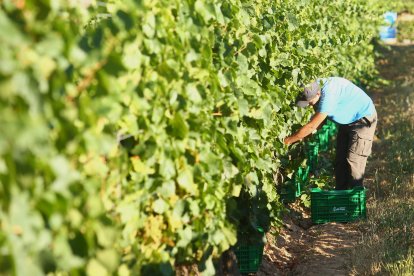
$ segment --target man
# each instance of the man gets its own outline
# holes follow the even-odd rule
[[[375,107],[369,96],[361,89],[348,80],[338,77],[331,77],[329,78],[319,79],[307,86],[301,94],[296,104],[300,107],[313,106],[316,112],[310,121],[305,125],[296,133],[284,140],[285,144],[289,145],[298,141],[313,133],[327,118],[339,124],[339,129],[337,138],[335,167],[336,189],[343,190],[363,185],[363,181],[367,159],[371,152],[372,143],[377,122],[377,115]]]

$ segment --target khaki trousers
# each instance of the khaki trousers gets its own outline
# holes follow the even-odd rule
[[[358,186],[363,186],[363,181],[365,173],[365,169],[368,156],[371,154],[372,143],[377,123],[377,115],[375,112],[373,115],[365,117],[353,123],[345,125],[340,125],[337,138],[336,153],[335,170],[336,190],[342,190],[349,189]]]

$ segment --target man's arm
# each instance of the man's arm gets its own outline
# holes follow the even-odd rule
[[[309,123],[308,123],[301,128],[298,132],[289,137],[285,138],[284,143],[288,145],[296,142],[304,138],[309,135],[319,127],[324,121],[327,117],[327,115],[323,113],[317,112],[312,118]]]
[[[317,127],[317,130],[321,129],[326,122],[327,120],[327,118],[323,120],[321,124]]]

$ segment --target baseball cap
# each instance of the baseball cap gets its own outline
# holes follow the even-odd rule
[[[309,84],[310,85],[305,86],[303,90],[299,95],[296,102],[296,105],[300,107],[306,107],[309,105],[309,101],[313,99],[316,95],[319,90],[320,92],[320,86],[318,82],[319,81],[315,81]]]

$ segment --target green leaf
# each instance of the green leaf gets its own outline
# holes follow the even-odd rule
[[[88,262],[86,269],[87,275],[90,276],[102,275],[103,276],[109,275],[108,271],[107,270],[100,262],[95,259],[92,259],[92,260]]]
[[[224,162],[224,175],[226,179],[230,179],[237,175],[239,173],[239,169],[230,162]]]
[[[50,160],[51,169],[52,168],[56,176],[56,178],[52,185],[52,189],[55,191],[61,192],[65,192],[70,184],[78,180],[80,180],[80,176],[79,173],[72,168],[65,157],[61,156],[57,156]]]
[[[193,232],[190,226],[188,226],[183,229],[184,230],[179,230],[178,233],[181,239],[180,240],[177,244],[176,246],[179,247],[185,247],[192,241],[193,233]]]
[[[141,51],[140,51],[136,42],[128,44],[124,48],[124,53],[123,51],[122,61],[125,67],[129,69],[135,69],[140,67],[142,60],[142,56]]]
[[[238,102],[240,116],[244,116],[248,114],[249,112],[249,104],[247,100],[243,99],[239,99]]]
[[[15,24],[8,18],[6,13],[1,8],[0,13],[0,40],[9,44],[17,47],[18,46],[24,41],[24,37]]]
[[[131,273],[127,265],[123,264],[118,268],[118,275],[121,276],[130,276],[131,274]]]
[[[225,238],[224,234],[220,231],[216,231],[213,236],[213,242],[218,245],[222,244],[225,239]]]
[[[245,73],[247,72],[249,68],[249,64],[247,58],[243,54],[239,53],[237,59],[238,64],[239,66],[238,68],[240,73]]]
[[[106,248],[110,248],[113,247],[118,237],[117,229],[108,226],[100,225],[96,227],[97,238],[99,245]]]
[[[162,214],[167,210],[168,206],[166,202],[160,198],[153,203],[153,209],[155,213]]]
[[[0,158],[0,174],[6,174],[8,171],[6,161],[5,163],[4,159]]]
[[[214,266],[213,259],[214,258],[210,257],[204,263],[202,268],[201,269],[202,275],[208,276],[212,275],[210,276],[216,275],[215,267]]]
[[[159,173],[166,179],[170,179],[175,176],[176,172],[175,167],[173,160],[172,160],[167,157],[163,157],[160,162]]]
[[[166,181],[165,181],[159,189],[158,188],[160,194],[166,197],[169,197],[175,195],[176,191],[176,185],[174,181],[170,180]]]
[[[155,170],[147,165],[137,156],[133,157],[132,156],[131,160],[134,171],[145,175],[152,174],[156,171]]]
[[[172,132],[174,136],[180,139],[184,139],[188,134],[189,129],[187,124],[180,112],[176,112],[174,116],[170,123],[172,128]]]
[[[195,11],[201,15],[205,22],[206,23],[215,18],[215,10],[213,5],[205,1],[199,0],[197,0],[194,5]]]
[[[103,212],[104,210],[103,205],[101,199],[98,195],[94,195],[88,197],[86,205],[87,205],[88,215],[92,217],[96,217],[100,216]]]
[[[186,90],[187,95],[190,100],[195,103],[200,103],[202,100],[202,98],[195,84],[193,83],[191,83],[187,85]]]
[[[180,171],[177,178],[177,182],[179,186],[189,193],[194,195],[197,191],[196,186],[194,183],[193,176],[193,174],[191,170],[187,168],[182,171]]]
[[[99,259],[99,263],[103,265],[109,273],[112,273],[116,271],[119,265],[120,258],[119,256],[119,252],[113,249],[105,249],[107,250],[102,250],[98,251],[97,256],[98,261]]]
[[[297,19],[295,15],[291,13],[288,13],[287,15],[288,25],[288,29],[289,31],[293,31],[299,27],[299,24]]]
[[[294,69],[292,72],[293,82],[296,84],[298,84],[298,78],[300,71],[300,69],[298,68]]]
[[[144,34],[149,38],[153,38],[155,34],[156,28],[156,19],[153,13],[148,13],[145,19],[144,24],[142,28]]]
[[[227,87],[228,85],[228,81],[225,75],[220,71],[218,73],[218,77],[220,85],[223,87]]]
[[[237,15],[237,16],[242,23],[247,27],[249,26],[251,22],[250,21],[250,16],[242,7]]]
[[[236,197],[239,197],[242,187],[242,185],[233,185],[232,191],[231,194]]]
[[[191,213],[193,216],[198,217],[200,214],[200,203],[197,199],[197,201],[193,200],[191,200],[189,206]]]

